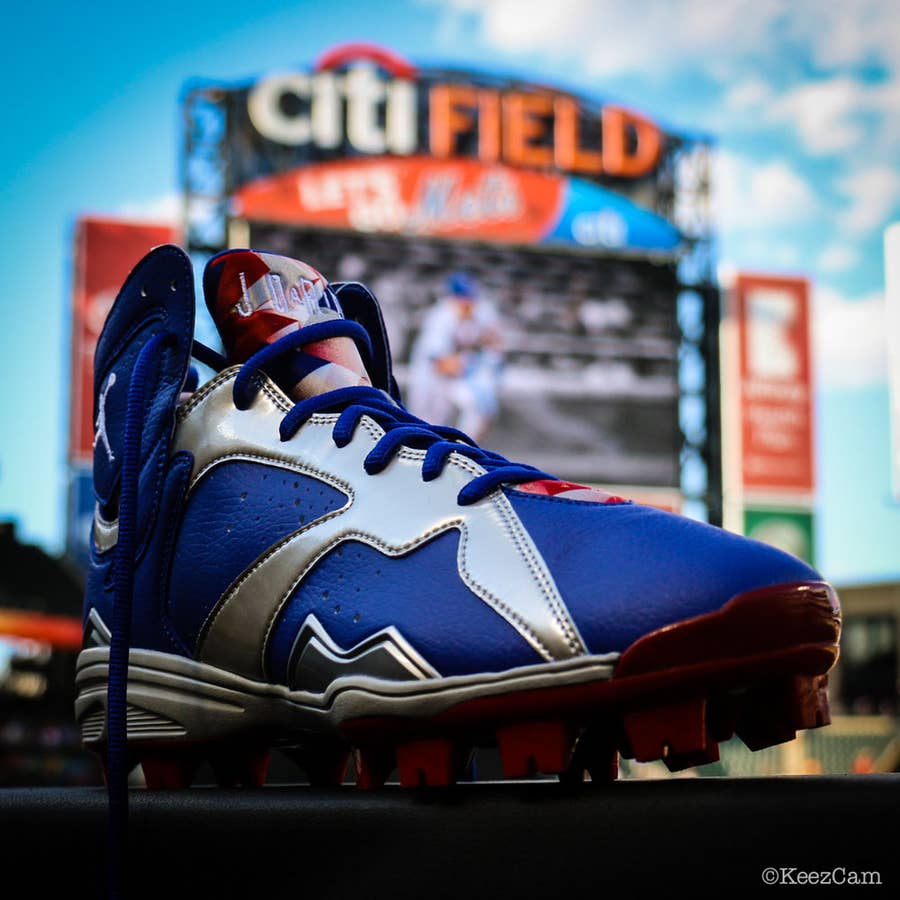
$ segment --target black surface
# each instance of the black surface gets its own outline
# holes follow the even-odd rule
[[[392,786],[368,795],[351,788],[329,791],[298,787],[268,787],[258,791],[196,788],[177,792],[131,791],[131,896],[420,898],[612,896],[651,886],[667,895],[768,895],[761,873],[768,866],[814,871],[878,871],[885,890],[896,892],[900,878],[896,834],[900,805],[900,776],[746,779],[689,779],[564,787],[555,783],[468,785],[448,790],[408,791]],[[5,873],[25,873],[32,892],[19,896],[104,897],[105,792],[101,789],[0,789],[0,851]]]

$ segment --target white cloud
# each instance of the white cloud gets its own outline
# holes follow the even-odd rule
[[[857,149],[870,149],[891,155],[900,150],[900,128],[897,124],[897,113],[900,108],[900,80],[874,83],[862,81],[854,77],[843,75],[836,77],[802,83],[767,103],[759,105],[758,110],[767,121],[794,128],[808,153],[822,155]]]
[[[589,77],[635,76],[652,82],[688,73],[718,82],[722,91],[697,109],[693,122],[717,133],[771,133],[774,127],[795,133],[804,151],[817,157],[853,153],[854,164],[900,160],[900,10],[894,0],[844,0],[830,4],[815,0],[559,0],[424,0],[445,7],[445,21],[470,19],[487,45],[507,53],[534,53],[561,61]],[[813,80],[808,74],[810,62],[820,72]],[[882,79],[874,82],[870,73],[880,71]]]
[[[859,252],[848,243],[832,243],[823,248],[816,261],[817,267],[824,272],[835,273],[846,271],[859,263],[860,259]]]
[[[492,46],[508,52],[543,52],[574,58],[591,74],[643,73],[658,72],[706,56],[705,63],[714,68],[730,62],[738,52],[760,46],[785,0],[732,0],[728,3],[705,0],[636,0],[627,3],[616,0],[436,0],[451,13],[475,16],[483,39]]]
[[[809,152],[817,155],[847,150],[860,144],[866,135],[858,114],[861,110],[865,87],[853,78],[841,77],[833,79],[802,84],[774,101],[767,116],[774,122],[793,126]]]
[[[823,3],[817,0],[667,0],[467,0],[431,0],[445,7],[450,15],[470,15],[476,19],[482,38],[493,47],[512,52],[544,51],[576,59],[590,73],[631,73],[666,72],[688,64],[700,64],[708,71],[724,75],[753,64],[755,68],[765,67],[766,57],[811,58],[824,69],[869,64],[896,71],[900,68],[900,17],[893,2],[881,0],[845,0],[839,3]]]
[[[810,34],[805,30],[813,24],[815,33],[811,45],[814,60],[821,66],[827,68],[853,65],[864,59],[870,63],[896,68],[900,59],[900,18],[895,0],[846,0],[836,3],[823,3],[819,0],[807,0],[796,4],[798,14],[790,20],[792,32],[801,41]],[[816,15],[816,19],[810,19],[810,14]]]
[[[726,93],[723,99],[724,107],[739,113],[744,113],[751,110],[755,111],[760,109],[771,101],[773,94],[772,88],[767,82],[755,75],[752,75],[735,83]]]
[[[813,297],[813,332],[817,379],[824,388],[855,387],[884,382],[887,376],[887,355],[885,301],[880,293],[849,300],[828,287],[817,287]]]
[[[141,221],[150,221],[168,224],[177,224],[181,221],[182,211],[182,194],[175,192],[147,199],[127,201],[115,212],[124,218]]]
[[[855,170],[841,180],[838,186],[840,191],[848,198],[848,205],[839,215],[839,223],[849,231],[856,234],[860,234],[886,226],[900,203],[900,167],[879,166]]]
[[[820,204],[808,181],[782,159],[759,163],[742,156],[725,152],[717,157],[714,175],[715,204],[719,219],[725,230],[758,230],[763,232],[776,226],[807,220],[818,212]]]

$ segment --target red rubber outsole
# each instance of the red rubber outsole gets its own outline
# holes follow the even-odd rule
[[[539,773],[556,774],[564,781],[615,779],[619,755],[640,761],[663,760],[672,771],[716,761],[719,743],[737,734],[753,751],[792,739],[798,730],[828,725],[827,673],[837,659],[840,621],[836,594],[826,583],[805,583],[767,588],[738,596],[716,612],[670,625],[644,636],[622,654],[609,680],[522,691],[463,702],[429,718],[378,717],[347,721],[340,727],[341,737],[322,737],[287,751],[316,786],[343,784],[351,753],[358,787],[368,790],[381,786],[396,768],[402,786],[447,786],[465,775],[473,747],[497,744],[505,776],[518,779]],[[219,784],[257,786],[264,782],[269,747],[257,745],[154,745],[132,748],[150,789],[188,786],[201,760],[210,759]]]

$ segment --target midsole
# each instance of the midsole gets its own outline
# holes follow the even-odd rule
[[[346,720],[375,716],[426,718],[435,716],[458,704],[475,699],[553,687],[610,680],[619,654],[615,653],[524,667],[503,672],[401,682],[362,676],[350,676],[334,681],[323,694],[314,694],[252,680],[203,663],[170,654],[132,649],[129,656],[128,701],[130,706],[183,726],[187,739],[203,740],[261,729],[287,738],[291,733],[337,729]],[[84,650],[78,657],[76,715],[79,720],[106,706],[109,647],[97,647]]]

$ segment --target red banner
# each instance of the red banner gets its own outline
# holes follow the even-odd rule
[[[552,174],[522,170],[465,159],[446,160],[422,157],[361,159],[315,164],[253,182],[239,189],[234,200],[234,212],[239,217],[256,221],[285,223],[376,232],[431,235],[531,243],[543,237],[557,221],[563,199],[563,178]]]
[[[69,456],[71,461],[91,459],[93,439],[93,360],[95,348],[107,314],[121,285],[133,267],[153,246],[177,241],[178,233],[174,226],[148,223],[133,223],[120,220],[86,217],[79,220],[76,227],[72,329],[72,375],[70,401],[70,425]]]
[[[809,313],[809,284],[805,279],[774,276],[740,275],[737,280],[734,293],[735,313],[739,330],[740,380],[742,433],[742,479],[744,490],[768,493],[811,494],[814,488],[813,424]]]

